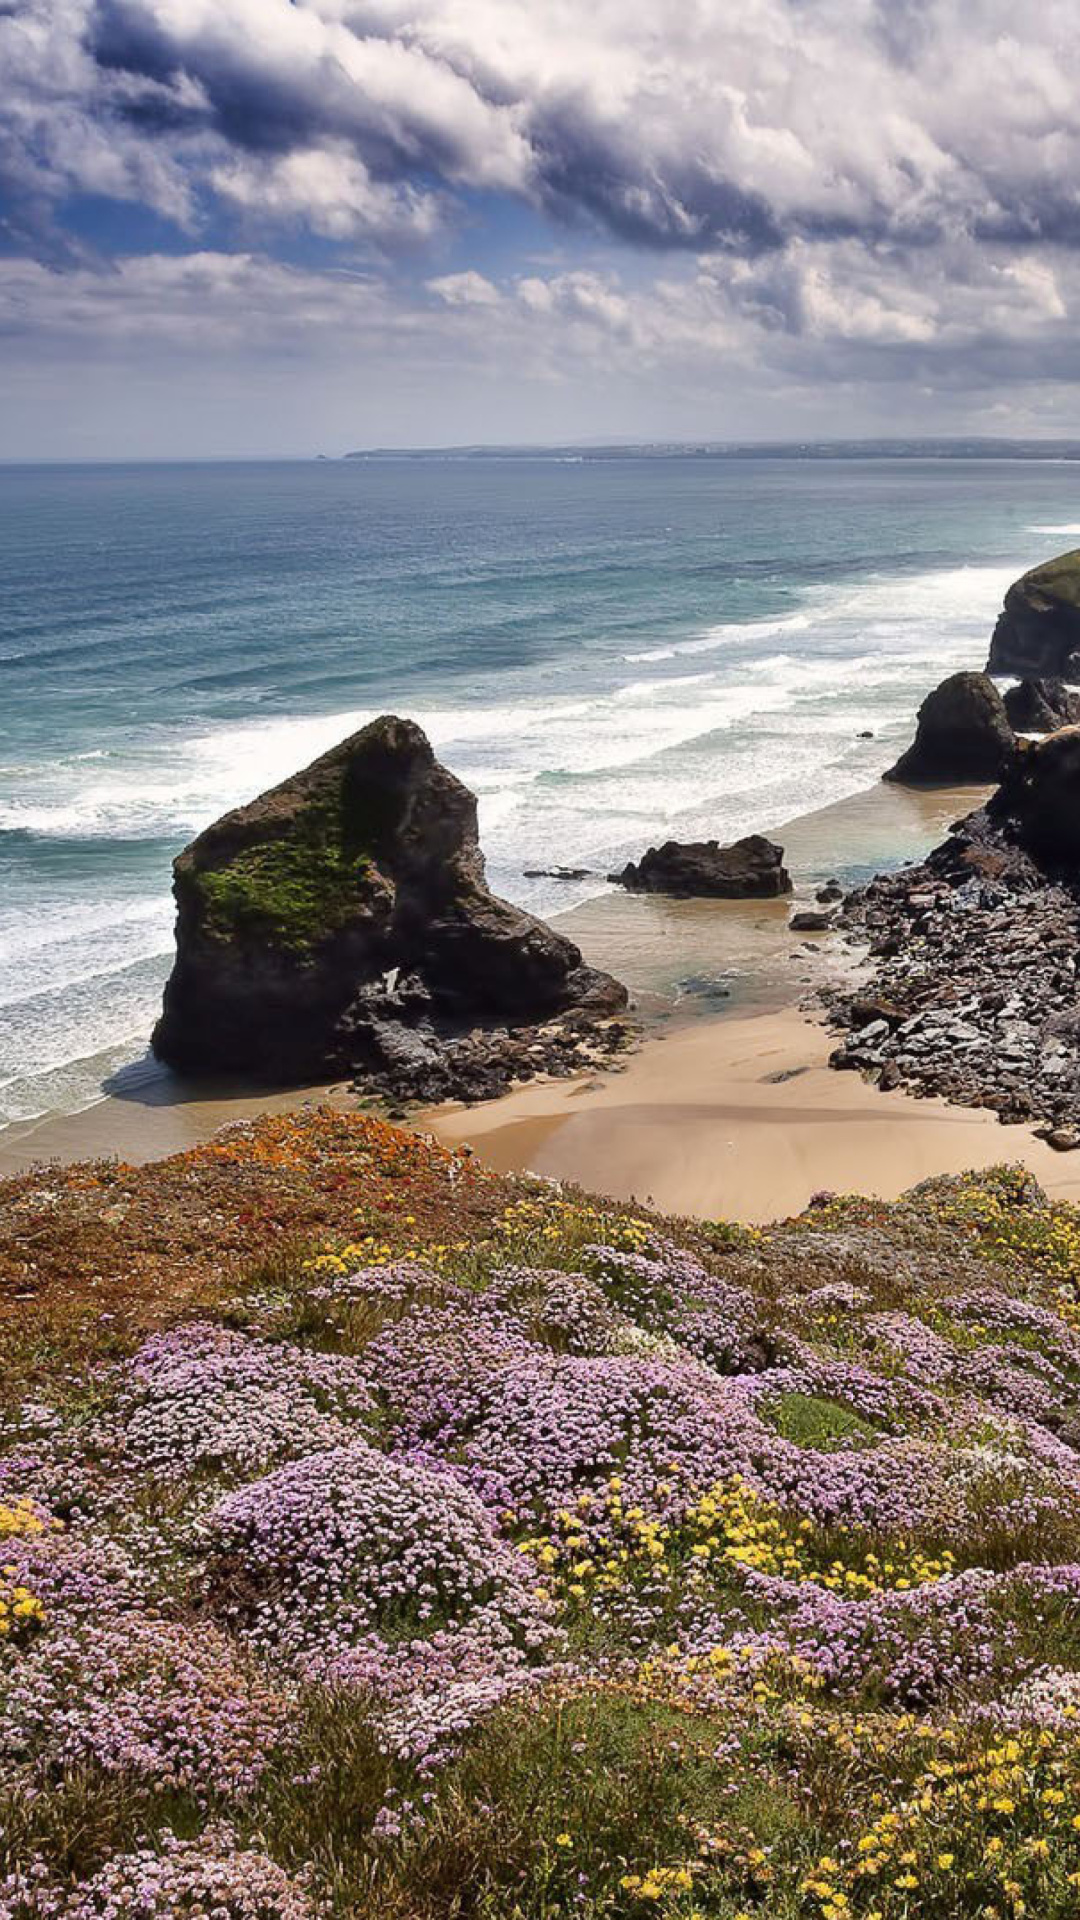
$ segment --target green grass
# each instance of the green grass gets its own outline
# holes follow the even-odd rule
[[[763,1405],[761,1411],[782,1437],[799,1446],[821,1450],[870,1445],[879,1437],[873,1428],[847,1407],[833,1400],[799,1391],[792,1391],[783,1394]]]

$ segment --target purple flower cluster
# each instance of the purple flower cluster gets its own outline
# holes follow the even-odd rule
[[[429,1775],[495,1707],[559,1675],[605,1672],[673,1644],[692,1657],[736,1648],[732,1671],[762,1674],[775,1657],[838,1697],[888,1708],[952,1705],[1054,1727],[1071,1720],[1080,1696],[1066,1653],[1080,1621],[1080,1450],[1073,1446],[1080,1338],[1048,1305],[995,1292],[967,1255],[952,1278],[936,1274],[932,1247],[894,1247],[875,1229],[844,1228],[842,1277],[829,1277],[838,1246],[824,1225],[791,1233],[781,1285],[753,1286],[769,1264],[758,1247],[702,1259],[657,1237],[644,1253],[592,1245],[577,1254],[578,1271],[508,1265],[474,1287],[410,1262],[312,1281],[303,1324],[323,1350],[290,1341],[281,1309],[255,1307],[258,1334],[199,1324],[157,1335],[108,1375],[88,1417],[32,1406],[7,1428],[0,1459],[0,1503],[39,1502],[44,1526],[6,1538],[1,1557],[42,1606],[33,1635],[0,1650],[0,1758],[7,1788],[31,1796],[70,1769],[91,1769],[132,1786],[142,1818],[153,1795],[180,1796],[215,1818],[227,1801],[258,1831],[268,1767],[290,1756],[293,1722],[313,1697],[345,1690],[391,1760]],[[265,1857],[208,1828],[200,1841],[119,1855],[73,1891],[33,1860],[0,1888],[3,1920],[312,1919],[313,1895]],[[390,1836],[408,1799],[387,1802],[377,1831]]]
[[[973,1568],[952,1578],[906,1592],[883,1590],[863,1599],[850,1599],[822,1588],[756,1574],[747,1576],[747,1592],[770,1617],[767,1633],[745,1633],[733,1619],[702,1616],[683,1627],[685,1651],[702,1653],[725,1638],[769,1652],[781,1649],[797,1657],[825,1688],[839,1695],[850,1694],[888,1706],[923,1710],[946,1698],[1001,1695],[1039,1671],[1017,1626],[1017,1613],[1053,1593],[1057,1614],[1080,1622],[1080,1566],[1056,1568],[1048,1586],[1045,1569],[1022,1566],[1005,1573]]]
[[[361,1440],[344,1447],[310,1455],[224,1497],[208,1519],[207,1534],[216,1603],[225,1617],[242,1623],[253,1646],[284,1653],[309,1666],[372,1636],[390,1642],[423,1638],[445,1627],[467,1627],[499,1645],[542,1646],[549,1630],[532,1592],[536,1580],[529,1562],[499,1537],[493,1518],[477,1497],[448,1474],[389,1458]]]
[[[286,1691],[258,1677],[223,1633],[209,1626],[192,1627],[133,1613],[79,1625],[57,1624],[40,1635],[18,1659],[4,1689],[0,1749],[5,1764],[32,1781],[37,1770],[90,1764],[151,1791],[182,1792],[203,1803],[218,1797],[242,1798],[254,1790],[271,1756],[287,1737],[292,1704]]]
[[[196,1842],[166,1842],[160,1852],[147,1849],[115,1857],[75,1889],[58,1886],[43,1861],[0,1882],[0,1915],[3,1920],[318,1920],[322,1910],[303,1883],[288,1875],[264,1854],[239,1847],[226,1833],[210,1831]]]
[[[371,1398],[356,1360],[278,1345],[219,1327],[197,1323],[154,1336],[117,1372],[111,1404],[88,1435],[90,1447],[130,1468],[171,1480],[205,1472],[245,1478],[296,1455],[344,1443],[371,1411]]]
[[[595,1246],[586,1248],[581,1258],[584,1272],[597,1280],[610,1302],[646,1331],[665,1334],[721,1372],[737,1373],[766,1364],[773,1344],[764,1334],[761,1307],[752,1294],[706,1268],[689,1251],[658,1239],[649,1254]]]

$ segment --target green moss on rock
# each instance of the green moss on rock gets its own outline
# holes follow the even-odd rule
[[[1031,601],[1041,597],[1080,610],[1080,549],[1074,549],[1053,558],[1027,572],[1017,584],[1017,588]]]
[[[372,869],[371,857],[354,844],[354,835],[345,828],[340,801],[309,810],[301,822],[291,821],[288,834],[258,841],[237,851],[223,867],[195,869],[190,878],[201,904],[205,930],[224,940],[237,934],[252,936],[298,953],[309,949],[347,923],[355,912],[361,890]]]

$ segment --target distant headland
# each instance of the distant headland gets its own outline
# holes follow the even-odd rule
[[[844,460],[903,459],[1080,461],[1080,439],[1012,439],[963,436],[958,438],[902,439],[898,438],[783,441],[707,441],[559,443],[484,443],[420,447],[377,446],[349,451],[340,457],[347,461],[513,459],[598,462],[628,459],[757,459]]]

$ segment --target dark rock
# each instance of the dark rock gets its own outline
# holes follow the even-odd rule
[[[985,673],[961,672],[949,676],[926,698],[919,710],[915,742],[884,776],[886,780],[916,785],[949,784],[953,782],[992,782],[1001,779],[1012,759],[1017,744],[999,691]]]
[[[862,730],[857,733],[855,737],[862,740],[865,739],[873,739],[875,736],[872,730]]]
[[[835,914],[831,911],[806,908],[796,911],[792,916],[789,924],[792,931],[815,932],[822,932],[834,930],[836,923]]]
[[[843,897],[843,889],[838,879],[830,878],[815,894],[816,901],[820,904],[838,903]]]
[[[988,670],[993,673],[1080,681],[1080,549],[1065,553],[1035,567],[1010,586],[991,641]]]
[[[159,1056],[186,1074],[242,1071],[266,1079],[295,1079],[352,1066],[357,1037],[388,1060],[396,1045],[409,1053],[408,1072],[415,1078],[421,1042],[378,1031],[378,1022],[453,1026],[499,1021],[537,1022],[574,1007],[598,1016],[626,1004],[625,988],[585,966],[578,948],[534,917],[493,896],[485,883],[473,795],[436,760],[425,734],[411,722],[388,716],[374,722],[259,799],[224,816],[195,840],[174,862],[177,956],[152,1044]],[[397,996],[390,1008],[377,1002],[389,983]]]
[[[1037,1130],[1040,1136],[1055,1150],[1061,1152],[1071,1152],[1080,1148],[1080,1129],[1074,1126],[1056,1126]]]
[[[1062,729],[1037,743],[1025,743],[1008,779],[991,801],[989,812],[1021,846],[1039,860],[1080,872],[1080,727]]]
[[[697,974],[685,977],[676,982],[677,989],[684,994],[709,999],[729,998],[732,990],[728,983],[713,976]]]
[[[1062,859],[1067,820],[1080,814],[1068,797],[1075,773],[1080,796],[1080,732],[1079,728],[1019,749],[1010,779],[988,805],[969,816],[916,868],[879,876],[845,904],[846,923],[866,940],[874,977],[851,996],[834,989],[829,997],[836,1023],[846,1030],[831,1063],[873,1074],[882,1089],[898,1087],[993,1111],[1006,1126],[1042,1119],[1048,1129],[1080,1128],[1080,1020],[1075,963],[1080,953],[1080,862]],[[1040,820],[1043,803],[1054,827],[1043,826],[1036,850],[1024,844],[1025,827]],[[1048,831],[1057,858],[1045,857]]]
[[[590,876],[593,870],[583,867],[556,866],[549,868],[523,869],[523,877],[530,879],[547,878],[570,881],[576,881]]]
[[[1080,694],[1073,692],[1060,679],[1024,679],[1004,693],[1004,704],[1010,723],[1016,732],[1045,734],[1080,723]]]
[[[629,863],[620,873],[609,876],[612,881],[634,891],[657,893],[681,897],[746,898],[775,898],[791,892],[792,883],[783,863],[783,848],[760,835],[752,835],[723,847],[715,840],[696,843],[667,842],[658,848],[650,848],[638,864]]]

